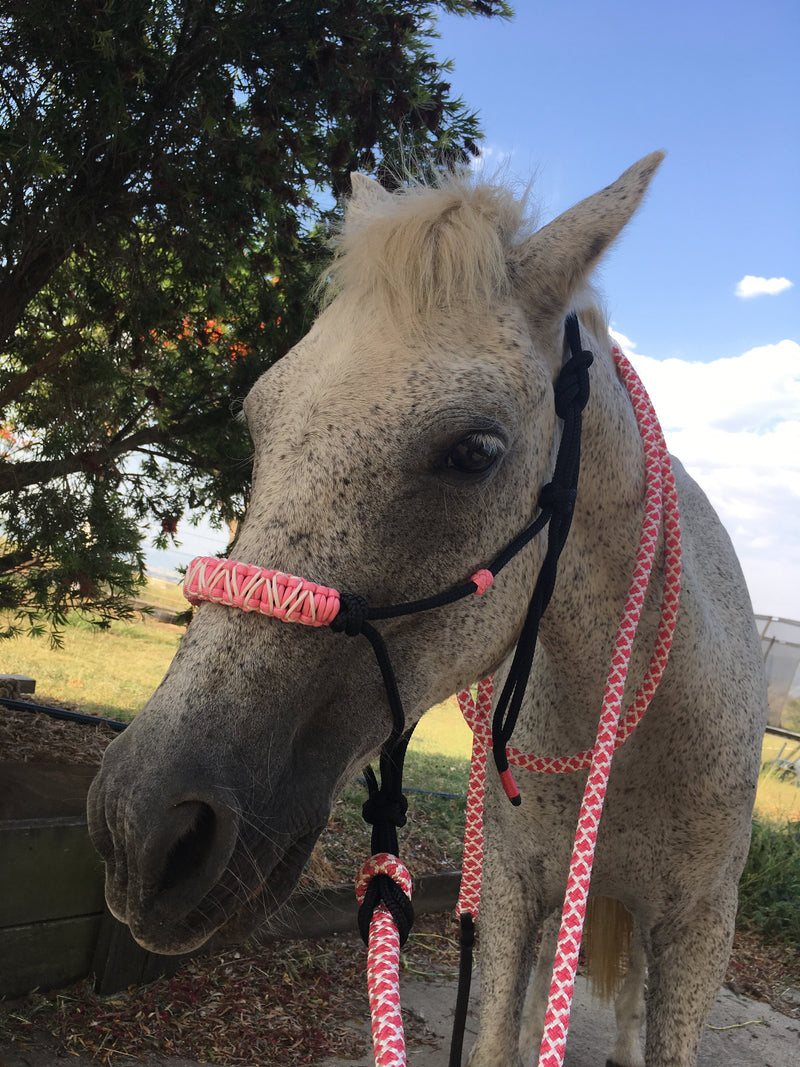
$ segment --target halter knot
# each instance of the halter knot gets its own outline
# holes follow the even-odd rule
[[[492,571],[484,568],[474,573],[470,579],[476,586],[475,595],[481,596],[492,586],[494,579],[494,575]]]
[[[370,609],[366,600],[358,594],[348,593],[341,593],[340,598],[340,606],[337,614],[330,624],[330,629],[336,632],[342,632],[351,637],[361,634]]]
[[[371,921],[376,910],[382,905],[389,911],[397,928],[400,946],[405,944],[413,924],[414,912],[411,900],[411,880],[408,870],[396,856],[388,853],[379,853],[370,857],[361,868],[356,878],[356,894],[359,905],[358,924],[362,938],[368,945]]]
[[[564,486],[549,482],[542,487],[539,498],[539,508],[548,508],[553,511],[565,512],[573,510],[577,497],[577,489],[572,486]]]
[[[372,826],[378,823],[387,823],[396,827],[401,827],[405,825],[408,806],[407,798],[402,793],[389,799],[381,795],[380,791],[368,797],[362,806],[362,816],[365,822]]]
[[[588,351],[577,351],[564,365],[556,382],[554,393],[555,409],[557,416],[563,420],[571,410],[583,411],[588,401],[590,390],[588,370],[593,361],[593,354]]]

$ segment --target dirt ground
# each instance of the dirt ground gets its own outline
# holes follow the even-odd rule
[[[723,988],[718,996],[702,1041],[697,1067],[796,1067],[800,1060],[800,1022],[777,1012],[766,1005]],[[428,981],[406,976],[402,982],[402,1000],[405,1015],[410,1067],[447,1067],[451,1019],[455,1001],[455,982],[451,980]],[[564,1067],[601,1067],[613,1040],[613,1012],[589,998],[584,979],[578,977]],[[57,1054],[42,1034],[26,1048],[0,1043],[0,1067],[91,1067],[93,1061],[85,1056]],[[175,1058],[150,1057],[133,1060],[118,1055],[113,1062],[121,1067],[137,1063],[146,1067],[198,1067],[198,1061]],[[370,1052],[352,1059],[335,1057],[324,1060],[318,1067],[370,1067],[374,1060]],[[477,1028],[477,1008],[480,992],[478,979],[474,989],[464,1051],[471,1047]],[[369,1034],[368,1019],[354,1021],[354,1039]]]

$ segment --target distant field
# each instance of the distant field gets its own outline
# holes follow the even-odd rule
[[[767,734],[764,740],[762,751],[762,773],[759,783],[756,805],[756,812],[763,817],[779,821],[800,822],[800,787],[785,778],[781,778],[768,763],[780,755],[800,761],[800,740],[788,741],[782,738]]]
[[[183,585],[176,582],[171,582],[161,578],[149,577],[146,592],[142,597],[156,605],[171,608],[178,612],[185,611],[189,605],[183,594]]]
[[[52,650],[46,637],[35,639],[23,637],[0,643],[0,661],[2,672],[28,675],[36,679],[36,692],[33,699],[40,698],[90,713],[127,721],[143,706],[162,678],[178,646],[183,629],[148,620],[134,623],[114,623],[109,631],[98,631],[79,621],[68,625],[63,632],[63,648]]]

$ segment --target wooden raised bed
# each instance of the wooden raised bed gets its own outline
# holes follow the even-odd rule
[[[150,954],[136,944],[125,926],[111,916],[104,904],[102,865],[90,841],[85,814],[86,793],[98,767],[30,762],[0,763],[0,995],[18,996],[35,989],[54,989],[93,974],[97,991],[108,994],[135,982],[148,981],[177,967],[178,959]]]
[[[113,918],[105,907],[102,865],[89,839],[85,812],[86,796],[105,747],[116,733],[106,726],[59,721],[42,714],[33,714],[17,701],[0,698],[0,996],[20,996],[34,989],[53,990],[93,974],[96,991],[105,994],[173,972],[186,957],[169,957],[148,953],[135,943],[127,927]],[[356,905],[352,885],[319,886],[310,897],[300,890],[285,910],[257,935],[259,940],[314,937],[356,928]],[[414,904],[417,914],[453,909],[459,889],[456,871],[418,877],[415,881]],[[207,947],[212,950],[225,944],[222,940]]]

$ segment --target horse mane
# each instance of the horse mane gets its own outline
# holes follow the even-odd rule
[[[425,327],[442,309],[468,309],[473,322],[480,310],[510,295],[512,280],[509,268],[509,252],[536,228],[526,214],[527,194],[517,199],[508,188],[479,180],[467,172],[439,174],[432,184],[406,183],[393,193],[377,190],[376,195],[349,203],[342,229],[334,242],[334,259],[325,271],[319,288],[324,305],[341,293],[354,298],[361,306],[379,307],[406,330]]]

